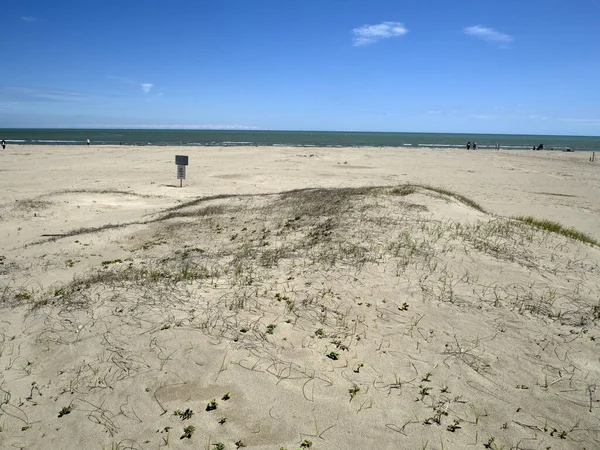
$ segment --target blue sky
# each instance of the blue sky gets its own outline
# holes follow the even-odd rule
[[[155,127],[438,132],[571,134],[600,135],[600,2],[596,0],[513,0],[495,1],[437,0],[414,2],[395,0],[193,0],[85,0],[21,0],[3,5],[0,83],[0,127]]]

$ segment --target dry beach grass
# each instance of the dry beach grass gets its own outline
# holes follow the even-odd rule
[[[599,381],[600,253],[592,225],[579,234],[541,219],[517,218],[468,195],[472,190],[420,182],[416,171],[411,182],[381,183],[381,172],[365,173],[332,187],[321,177],[307,187],[273,164],[271,187],[258,192],[248,186],[230,186],[232,192],[190,188],[172,193],[135,186],[128,192],[114,179],[115,188],[86,186],[46,186],[33,196],[33,188],[2,204],[0,212],[7,229],[0,254],[0,447],[5,448],[152,448],[359,449],[376,448],[429,449],[594,449],[600,443],[600,403],[595,389]],[[338,157],[338,150],[310,149],[322,161]],[[295,158],[299,150],[275,150],[275,158]],[[238,163],[254,175],[252,155]],[[559,171],[569,171],[569,161],[559,160]],[[522,156],[517,153],[502,159],[504,165]],[[497,168],[487,162],[492,179]],[[350,150],[344,157],[362,159]]]

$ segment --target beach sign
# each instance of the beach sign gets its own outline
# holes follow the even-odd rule
[[[175,158],[175,162],[177,166],[177,177],[180,181],[180,187],[182,187],[182,182],[186,177],[186,167],[188,164],[188,156],[186,155],[176,155]]]

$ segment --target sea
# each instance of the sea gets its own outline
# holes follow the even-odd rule
[[[600,136],[523,135],[509,134],[462,134],[440,133],[366,132],[233,130],[131,129],[21,129],[0,129],[0,139],[4,139],[8,144],[31,145],[85,145],[88,138],[93,145],[183,146],[285,146],[308,147],[405,147],[464,148],[467,142],[476,142],[479,149],[495,149],[498,144],[501,149],[531,149],[543,143],[544,150],[600,151]]]

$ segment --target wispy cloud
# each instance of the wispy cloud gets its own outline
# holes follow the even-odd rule
[[[38,17],[28,16],[22,16],[21,18],[23,21],[32,23],[33,22],[41,22],[41,19],[37,18]]]
[[[463,30],[466,35],[472,36],[489,42],[497,43],[502,46],[506,46],[514,40],[513,37],[507,34],[499,32],[491,28],[486,27],[479,25],[467,27]]]
[[[93,97],[91,94],[79,92],[56,89],[21,86],[0,86],[0,94],[4,99],[22,102],[79,102],[87,100]]]
[[[152,83],[142,83],[133,79],[126,77],[117,76],[109,75],[108,79],[124,84],[139,87],[146,95],[156,86]]]
[[[141,83],[140,86],[142,90],[147,95],[154,86],[152,83]]]
[[[353,29],[352,31],[354,35],[353,40],[353,46],[363,46],[375,43],[383,39],[402,36],[409,32],[402,23],[396,22],[383,22],[375,25],[365,25]]]

